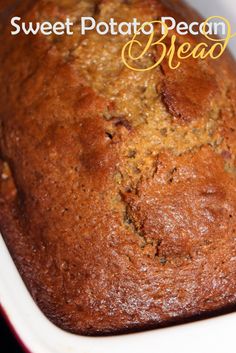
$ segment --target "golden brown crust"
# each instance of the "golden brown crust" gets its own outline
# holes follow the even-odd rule
[[[45,314],[56,324],[69,331],[86,334],[112,333],[159,326],[233,307],[236,303],[236,186],[235,63],[228,55],[214,63],[207,61],[195,64],[198,70],[194,71],[186,64],[174,72],[169,71],[164,63],[161,68],[145,73],[138,73],[124,68],[120,58],[120,51],[124,42],[123,38],[106,38],[91,32],[85,39],[79,36],[64,37],[59,41],[52,37],[10,37],[8,28],[1,29],[0,70],[0,149],[2,161],[0,165],[0,229],[16,263],[33,297]],[[27,19],[64,19],[68,15],[75,19],[83,15],[95,15],[99,19],[107,19],[115,14],[120,22],[136,17],[142,20],[151,20],[158,15],[173,15],[181,19],[189,20],[197,15],[179,1],[136,0],[132,1],[105,0],[101,1],[47,1],[24,1],[11,10],[11,14],[21,14]],[[1,17],[7,23],[10,8],[0,1]]]
[[[166,79],[163,84],[163,99],[170,113],[177,119],[188,121],[196,120],[208,114],[211,108],[212,103],[218,96],[218,83],[215,79],[214,75],[208,71],[204,71],[198,63],[193,59],[189,59],[181,65],[179,69],[164,71]],[[194,72],[192,71],[194,66]]]

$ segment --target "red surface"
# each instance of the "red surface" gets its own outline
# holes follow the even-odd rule
[[[0,313],[4,318],[11,331],[19,344],[21,346],[25,353],[33,353],[26,345],[23,341],[19,335],[17,331],[17,329],[12,323],[6,311],[0,303]]]

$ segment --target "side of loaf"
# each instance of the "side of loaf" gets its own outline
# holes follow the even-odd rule
[[[0,231],[23,278],[34,299],[49,319],[62,328],[75,333],[90,335],[125,332],[161,326],[236,309],[236,64],[227,52],[219,60],[185,60],[177,70],[170,70],[165,60],[154,70],[139,72],[128,69],[121,60],[121,49],[128,39],[124,36],[102,36],[93,31],[83,37],[78,31],[72,36],[10,36],[9,21],[14,14],[26,21],[65,20],[68,16],[76,23],[81,16],[92,16],[101,21],[114,17],[118,22],[138,19],[142,22],[151,21],[162,16],[172,16],[179,21],[190,22],[200,17],[181,1],[141,0],[42,0],[21,2],[8,0],[0,3]],[[153,63],[157,54],[155,47],[139,64]],[[199,43],[203,37],[187,36],[188,42]],[[179,43],[184,40],[177,35]]]

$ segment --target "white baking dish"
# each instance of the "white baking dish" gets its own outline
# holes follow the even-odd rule
[[[236,313],[234,313],[196,322],[163,329],[159,329],[140,333],[110,337],[106,337],[92,338],[73,335],[61,330],[52,324],[42,313],[35,304],[27,290],[11,258],[3,240],[0,235],[0,297],[2,310],[8,319],[16,334],[27,350],[33,353],[142,353],[146,352],[155,353],[161,352],[166,353],[232,353],[236,352],[235,336],[236,330]],[[236,32],[236,7],[235,0],[193,0],[188,2],[198,9],[205,17],[216,15],[226,16],[230,20],[234,32]],[[231,41],[231,47],[236,57],[236,38]]]

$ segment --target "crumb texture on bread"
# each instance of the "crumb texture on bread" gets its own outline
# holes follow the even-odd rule
[[[77,30],[73,36],[10,36],[9,19],[14,15],[21,16],[25,21],[64,20],[69,16],[76,24],[81,16],[94,16],[97,20],[106,21],[113,17],[120,22],[136,18],[143,22],[163,16],[172,16],[179,20],[189,21],[199,18],[197,14],[180,1],[142,0],[39,0],[13,1],[0,1],[0,83],[0,230],[29,290],[43,312],[57,325],[71,332],[83,334],[108,334],[161,326],[233,308],[236,302],[236,64],[227,52],[220,60],[186,61],[176,70],[170,70],[165,62],[158,68],[145,72],[135,72],[125,67],[121,59],[121,50],[128,38],[121,36],[100,36],[94,31],[82,37]],[[156,54],[155,47],[141,62],[139,66],[154,62]],[[187,40],[196,43],[203,38],[189,36]]]

